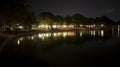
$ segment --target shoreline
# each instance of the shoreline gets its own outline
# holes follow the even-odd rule
[[[9,37],[14,38],[15,38],[23,36],[32,35],[34,34],[45,33],[58,32],[64,32],[77,31],[75,30],[33,30],[29,31],[10,31],[4,32],[0,32],[0,37],[7,38],[11,38]]]
[[[7,38],[11,38],[9,37],[13,38],[17,38],[18,37],[32,35],[42,33],[46,33],[59,32],[69,32],[73,31],[73,32],[77,31],[81,31],[92,30],[98,30],[98,29],[72,29],[62,30],[57,29],[53,30],[37,30],[23,31],[12,31],[0,32],[0,37]],[[102,29],[99,29],[99,31],[100,30]],[[105,29],[104,28],[104,30],[105,30]]]

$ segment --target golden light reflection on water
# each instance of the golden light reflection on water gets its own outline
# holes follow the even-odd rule
[[[93,31],[93,35],[95,36],[96,35],[96,31]]]
[[[55,37],[64,36],[62,37],[71,36],[75,36],[75,32],[57,32],[53,33],[44,33],[38,34],[38,37],[43,39],[46,38],[51,37],[51,36]]]
[[[52,33],[54,32],[50,33],[41,33],[36,35],[24,37],[22,37],[17,40],[17,44],[20,45],[23,40],[27,40],[24,38],[27,38],[29,40],[34,40],[38,38],[42,40],[45,40],[50,37],[55,37],[53,38],[60,37],[61,36],[65,38],[65,37],[70,36],[77,36],[76,33],[77,32],[72,31],[70,32],[56,32]],[[88,35],[95,36],[99,36],[104,37],[104,30],[97,30],[99,31],[95,30],[92,30],[88,31],[79,31],[79,36],[82,37]],[[119,32],[118,31],[118,33],[119,33]]]
[[[34,38],[35,37],[31,36],[31,39],[34,40]]]
[[[118,38],[120,35],[120,28],[118,28]]]
[[[38,37],[41,38],[44,36],[42,34],[38,34]]]
[[[29,37],[28,35],[28,39],[31,39],[30,35]]]
[[[23,39],[25,38],[21,37],[17,40],[17,45],[20,45],[21,41],[25,40]]]
[[[101,36],[104,37],[104,30],[101,30]]]
[[[68,35],[66,36],[75,36],[75,32],[68,32]]]
[[[81,30],[80,32],[80,37],[84,36],[83,35],[83,32]]]
[[[56,37],[59,35],[57,33],[53,33],[53,36]]]
[[[96,36],[96,31],[94,29],[92,32],[91,30],[91,35],[94,36]]]
[[[17,45],[20,45],[20,40],[17,40]]]
[[[98,35],[102,37],[104,37],[105,32],[103,31],[105,30],[100,30],[99,32],[98,30]]]
[[[67,32],[63,32],[63,37],[65,37],[69,34]]]

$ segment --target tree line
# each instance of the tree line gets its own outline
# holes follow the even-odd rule
[[[75,27],[79,27],[79,25],[90,25],[94,24],[98,25],[103,24],[107,26],[115,25],[115,22],[110,19],[109,18],[105,16],[99,17],[94,18],[86,17],[84,15],[77,13],[72,16],[69,16],[63,17],[59,15],[55,15],[50,12],[43,12],[39,14],[36,16],[33,12],[29,10],[28,3],[27,5],[26,0],[0,0],[0,26],[3,31],[7,28],[5,27],[10,27],[14,28],[18,25],[22,25],[26,28],[24,29],[31,29],[31,26],[34,24],[38,25],[41,24],[46,24],[50,25],[50,29],[53,29],[52,25],[72,25],[70,24],[77,26]]]
[[[77,26],[75,27],[79,27],[81,25],[95,25],[93,24],[98,25],[99,25],[103,24],[107,26],[115,25],[115,22],[110,19],[109,18],[105,16],[93,18],[89,17],[85,17],[84,15],[77,13],[72,16],[63,17],[59,15],[55,15],[49,12],[43,12],[39,14],[38,17],[39,20],[38,21],[39,25],[40,23],[43,24],[49,24],[52,28],[52,25],[56,24],[59,25],[65,25],[63,24],[68,25],[72,25],[70,24]]]
[[[12,27],[13,28],[17,26],[18,25],[23,25],[26,27],[24,28],[29,28],[31,25],[32,24],[35,22],[35,16],[33,12],[28,9],[28,4],[27,6],[26,0],[0,0],[0,26],[3,32],[7,27]]]

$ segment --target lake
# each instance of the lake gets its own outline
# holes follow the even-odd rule
[[[109,30],[93,30],[79,31],[61,32],[42,33],[36,34],[29,36],[20,37],[12,40],[5,45],[3,51],[2,49],[1,58],[4,57],[7,61],[9,64],[10,62],[12,63],[10,60],[15,60],[14,64],[15,63],[20,64],[24,63],[29,65],[33,63],[34,64],[45,65],[53,67],[66,67],[85,66],[95,66],[99,67],[106,65],[113,65],[119,63],[120,57],[119,52],[120,54],[120,30],[118,29],[113,29]],[[6,62],[5,60],[4,62]],[[9,59],[9,62],[8,60]]]

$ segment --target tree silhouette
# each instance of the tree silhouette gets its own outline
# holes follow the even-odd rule
[[[27,7],[26,6],[26,1],[24,0],[0,0],[0,18],[4,31],[6,27],[6,25],[14,27],[12,26],[14,26],[18,23],[23,23],[25,19],[26,15],[26,14],[28,11]]]
[[[64,18],[61,16],[57,15],[56,17],[55,15],[55,21],[56,23],[54,24],[61,25],[62,25],[64,21]]]
[[[79,25],[84,23],[85,17],[82,15],[77,13],[72,16],[72,21],[75,23],[76,27],[79,27]]]
[[[43,23],[50,25],[50,28],[52,31],[53,27],[52,26],[54,22],[55,18],[55,17],[52,13],[48,12],[44,12],[39,14],[40,21],[46,21]]]
[[[23,25],[24,25],[26,30],[31,30],[32,26],[33,23],[34,25],[37,21],[36,22],[36,17],[34,13],[33,12],[29,13],[31,12],[27,13],[25,20]]]
[[[64,21],[66,25],[68,25],[73,24],[72,17],[68,16],[64,18]]]

